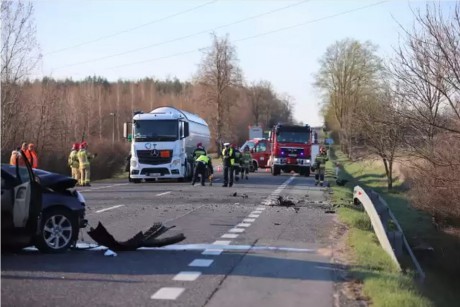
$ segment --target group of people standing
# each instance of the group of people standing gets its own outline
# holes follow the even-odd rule
[[[24,157],[20,154],[21,150],[24,154],[29,163],[32,168],[38,168],[38,155],[35,149],[35,145],[32,143],[27,144],[26,142],[23,142],[21,146],[15,149],[17,150],[13,150],[10,159],[10,164],[12,165],[16,165],[25,166]]]
[[[226,142],[222,151],[222,158],[224,173],[224,182],[223,187],[233,186],[233,180],[238,181],[239,178],[248,180],[249,169],[252,158],[248,147],[246,146],[242,152],[234,145]],[[212,159],[207,155],[206,151],[202,145],[202,143],[198,143],[196,148],[193,153],[195,164],[194,174],[192,184],[193,185],[199,180],[199,176],[201,176],[201,185],[205,186],[205,178],[209,178],[210,185],[212,185],[213,172]]]
[[[248,145],[244,147],[243,152],[240,151],[238,147],[233,144],[228,143],[224,143],[224,147],[222,151],[222,157],[224,173],[224,182],[223,187],[232,187],[234,179],[238,181],[241,172],[241,179],[245,178],[247,181],[248,179],[249,170],[252,158]]]
[[[91,186],[90,181],[90,161],[97,155],[90,154],[87,149],[88,145],[85,141],[80,143],[74,143],[71,151],[68,158],[68,164],[71,169],[72,178],[76,179],[78,181],[77,185],[84,186]]]

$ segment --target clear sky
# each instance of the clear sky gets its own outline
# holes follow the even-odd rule
[[[34,1],[38,40],[43,56],[43,61],[37,76],[47,75],[56,78],[70,77],[76,81],[90,75],[98,75],[113,81],[120,79],[135,80],[150,76],[161,79],[176,77],[183,81],[190,80],[196,72],[203,55],[202,49],[211,45],[211,31],[220,36],[228,34],[231,42],[235,45],[240,65],[247,83],[262,80],[270,81],[278,93],[291,96],[295,105],[294,118],[314,126],[323,124],[319,113],[319,96],[313,87],[314,75],[319,69],[318,61],[330,44],[345,38],[354,38],[362,41],[369,40],[380,46],[379,55],[385,58],[392,57],[393,49],[398,43],[399,23],[410,27],[414,21],[411,9],[424,8],[426,1],[359,1],[337,0],[333,1],[305,0],[250,0],[242,1],[220,0],[171,0],[167,1],[153,0],[62,0]],[[441,5],[449,7],[453,4],[445,1]]]

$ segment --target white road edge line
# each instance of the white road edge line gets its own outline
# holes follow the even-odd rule
[[[172,287],[163,287],[151,296],[151,299],[171,300],[176,300],[182,293],[185,289],[186,288]]]
[[[167,192],[156,194],[156,196],[161,196],[166,195],[171,193],[173,191],[169,191]]]
[[[96,211],[96,213],[100,213],[110,210],[115,209],[126,205],[117,205],[115,206],[103,209]]]

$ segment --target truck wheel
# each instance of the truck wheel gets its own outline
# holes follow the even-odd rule
[[[280,167],[274,166],[272,166],[271,171],[272,171],[272,175],[275,176],[280,175],[280,171],[281,171]]]

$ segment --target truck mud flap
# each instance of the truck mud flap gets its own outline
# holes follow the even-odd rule
[[[115,239],[99,221],[97,228],[91,228],[88,234],[91,238],[99,244],[104,246],[114,251],[133,251],[141,247],[160,247],[184,241],[185,237],[182,233],[169,237],[158,239],[158,237],[175,226],[170,227],[166,227],[160,223],[156,223],[144,233],[141,231],[129,240],[120,242]]]

